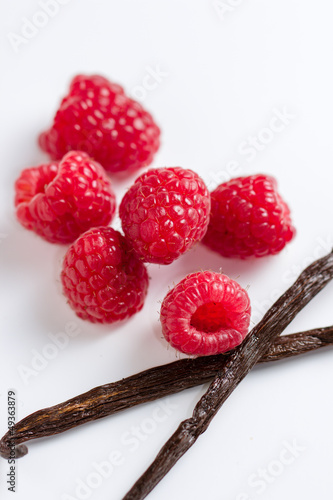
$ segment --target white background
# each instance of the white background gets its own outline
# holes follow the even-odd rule
[[[16,388],[18,395],[18,420],[36,410],[59,402],[99,385],[178,358],[162,339],[158,319],[159,306],[168,289],[186,274],[201,269],[221,270],[248,288],[253,307],[253,324],[308,262],[326,253],[333,244],[332,170],[333,162],[332,120],[333,113],[332,28],[333,9],[331,0],[226,0],[219,12],[211,0],[118,0],[72,0],[60,6],[54,17],[37,17],[42,10],[37,0],[2,0],[0,9],[2,60],[1,64],[0,251],[1,364],[0,435],[7,430],[7,389]],[[291,207],[298,236],[280,255],[250,263],[224,259],[199,246],[168,267],[149,265],[150,289],[144,309],[127,323],[112,327],[98,326],[79,320],[68,307],[60,289],[59,272],[66,247],[50,244],[23,229],[15,219],[13,205],[13,184],[21,169],[46,160],[35,142],[39,132],[49,125],[61,97],[66,93],[71,77],[78,73],[101,73],[138,95],[162,128],[162,144],[152,166],[182,166],[199,172],[211,188],[229,176],[232,161],[237,175],[265,172],[277,177],[280,191]],[[331,498],[333,485],[331,470],[333,456],[332,349],[328,349],[294,360],[254,369],[225,404],[206,432],[148,497],[152,499],[264,500]],[[81,427],[58,436],[29,443],[29,454],[17,462],[17,492],[14,497],[6,488],[7,461],[0,461],[0,498],[64,500],[84,498],[75,492],[78,479],[86,483],[95,469],[93,464],[107,460],[111,452],[118,449],[124,462],[85,497],[94,500],[120,500],[184,417],[188,417],[205,387],[199,387],[169,398],[169,417],[153,424],[159,401]],[[297,318],[286,332],[330,325],[333,321],[333,285],[329,285]],[[62,332],[71,321],[81,330],[44,368],[24,381],[19,372],[23,365],[31,368],[36,351],[42,353],[52,334]],[[13,34],[20,35],[25,24],[24,18],[46,24],[14,49]],[[277,110],[293,116],[280,132],[265,132]],[[148,429],[134,452],[126,440],[134,425]],[[259,135],[267,143],[252,155],[244,153],[244,141]],[[289,465],[277,464],[287,444],[301,447]],[[113,183],[119,200],[137,176]],[[278,472],[257,486],[250,485],[262,468]],[[153,89],[144,89],[145,76],[158,66],[163,75],[158,81],[148,80]]]

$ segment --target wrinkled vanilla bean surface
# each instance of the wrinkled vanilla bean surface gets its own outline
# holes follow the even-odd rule
[[[150,369],[116,382],[98,387],[57,405],[37,411],[17,422],[13,428],[15,434],[11,437],[8,432],[0,441],[0,452],[3,457],[8,458],[9,450],[8,443],[9,439],[15,439],[17,458],[25,455],[28,451],[26,446],[19,444],[30,440],[57,434],[93,420],[99,419],[146,402],[152,401],[210,381],[227,360],[229,355],[218,355],[189,359],[185,359]],[[276,339],[270,347],[269,351],[260,359],[259,363],[281,360],[315,350],[333,344],[333,326],[325,328],[321,328],[284,336]]]
[[[277,338],[301,310],[314,297],[333,279],[333,256],[332,252],[324,257],[314,262],[303,271],[295,282],[272,306],[262,319],[252,330],[240,346],[236,347],[215,377],[206,392],[195,406],[192,416],[182,422],[174,433],[161,449],[153,462],[125,496],[122,500],[140,500],[146,497],[196,441],[201,434],[206,431],[210,423],[228,397],[259,360],[268,350],[273,341]]]

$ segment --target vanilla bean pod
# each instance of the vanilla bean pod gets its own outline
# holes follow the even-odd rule
[[[333,252],[314,262],[303,271],[293,285],[276,301],[263,318],[252,330],[240,346],[236,347],[215,377],[208,389],[195,406],[192,416],[182,422],[174,433],[162,448],[153,462],[125,496],[122,500],[142,500],[146,497],[196,441],[201,434],[206,431],[210,423],[228,397],[259,360],[268,350],[273,341],[278,337],[306,304],[333,279]]]
[[[191,359],[185,359],[150,369],[116,382],[98,387],[52,407],[36,411],[15,424],[12,435],[8,432],[0,441],[0,450],[3,457],[8,458],[9,452],[9,441],[13,440],[17,446],[16,451],[16,457],[26,455],[27,447],[19,444],[30,440],[57,434],[93,420],[105,417],[126,409],[211,381],[228,357],[224,355],[216,355]],[[320,328],[280,337],[275,340],[266,354],[260,359],[259,363],[281,360],[315,350],[333,344],[333,326]]]

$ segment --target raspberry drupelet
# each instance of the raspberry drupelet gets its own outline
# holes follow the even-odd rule
[[[294,236],[296,232],[291,220],[289,207],[283,200],[277,190],[277,182],[273,177],[261,174],[236,178],[218,186],[211,194],[211,210],[210,221],[207,232],[203,240],[204,244],[225,257],[234,257],[244,259],[252,257],[261,257],[279,253]]]
[[[58,160],[70,150],[78,149],[87,153],[98,162],[109,172],[118,172],[133,171],[150,164],[160,144],[160,130],[149,113],[137,102],[127,96],[121,86],[111,82],[99,75],[86,76],[78,75],[72,79],[68,95],[64,97],[56,114],[51,128],[40,135],[39,142],[41,149],[49,154],[52,160]]]
[[[249,330],[251,307],[247,292],[236,282],[225,275],[208,271],[204,271],[188,275],[169,291],[162,303],[160,316],[163,335],[172,346],[183,353],[202,356],[223,353],[232,349],[242,342]]]
[[[189,249],[204,236],[208,226],[210,207],[210,195],[202,179],[194,171],[178,167],[152,169],[141,175],[123,197],[119,210],[123,231],[140,258],[147,262],[162,264],[169,264]]]
[[[103,168],[84,153],[76,151],[71,151],[58,163],[51,163],[25,169],[15,183],[15,198],[16,214],[19,221],[25,228],[33,231],[48,241],[54,243],[71,243],[81,234],[90,228],[95,226],[108,225],[114,216],[116,205],[116,200],[109,180]]]
[[[91,229],[79,237],[69,248],[64,258],[61,278],[64,294],[67,298],[70,306],[80,318],[93,322],[104,323],[112,323],[129,318],[142,309],[148,289],[148,276],[145,266],[137,257],[123,236],[117,231],[109,227],[100,227]]]

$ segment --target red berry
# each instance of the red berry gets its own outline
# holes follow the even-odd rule
[[[236,282],[224,275],[208,271],[189,274],[171,290],[167,294],[162,304],[161,311],[161,321],[163,334],[168,342],[178,350],[186,354],[205,355],[211,355],[226,352],[240,344],[246,336],[249,328],[251,308],[247,292]]]
[[[93,322],[110,323],[126,319],[142,309],[147,292],[148,284],[148,276],[145,266],[137,257],[121,234],[110,227],[101,227],[91,229],[79,237],[69,248],[65,256],[61,276],[64,294],[68,299],[68,303],[79,317]]]
[[[139,177],[125,195],[121,203],[119,211],[124,233],[140,257],[147,262],[163,264],[169,264],[190,248],[204,236],[208,225],[210,206],[210,198],[209,193],[203,181],[195,172],[178,167],[151,169]]]
[[[73,151],[65,156],[60,163],[51,163],[23,170],[15,185],[15,202],[17,218],[24,227],[35,232],[50,242],[63,243],[71,243],[81,234],[91,227],[109,224],[115,212],[116,203],[110,182],[101,166],[92,160],[84,153]]]
[[[275,178],[265,175],[259,174],[246,177],[235,178],[218,186],[211,194],[211,213],[210,222],[203,243],[223,256],[241,258],[260,257],[280,252],[293,237],[296,231],[292,224],[290,216],[290,210],[277,191],[277,184]]]
[[[160,129],[155,123],[151,115],[137,102],[126,96],[122,87],[109,81],[104,77],[96,75],[90,76],[78,75],[71,82],[69,93],[62,101],[50,129],[40,135],[39,140],[40,147],[54,160],[60,159],[66,153],[71,150],[76,149],[86,152],[103,166],[108,172],[115,172],[133,170],[150,164],[159,146]]]

